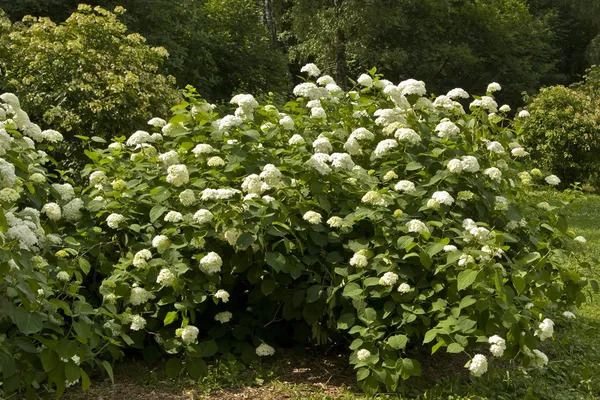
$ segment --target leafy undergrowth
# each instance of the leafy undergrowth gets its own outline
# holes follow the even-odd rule
[[[242,371],[238,365],[222,365],[212,368],[208,377],[198,382],[168,379],[164,373],[164,365],[149,366],[139,362],[129,362],[118,367],[116,371],[117,384],[113,385],[110,381],[97,378],[88,393],[80,393],[80,387],[68,392],[65,399],[74,400],[92,399],[101,400],[125,398],[129,400],[189,400],[279,399],[302,400],[361,400],[367,398],[356,389],[354,371],[348,366],[347,355],[334,353],[325,355],[320,352],[290,350],[279,354],[275,359]],[[554,341],[544,342],[543,350],[551,360],[544,370],[524,371],[507,363],[500,368],[491,368],[489,373],[480,378],[470,377],[459,360],[440,354],[419,356],[423,364],[423,376],[407,384],[402,395],[379,395],[377,399],[451,399],[455,400],[474,399],[542,399],[563,400],[600,398],[600,346],[597,342],[600,332],[600,305],[598,294],[578,312],[576,321],[559,320]],[[565,195],[554,192],[532,193],[533,198],[563,207],[569,217],[570,227],[577,235],[583,235],[588,241],[584,246],[583,256],[592,262],[595,277],[600,278],[600,268],[593,260],[600,257],[600,196],[592,195],[582,196],[567,206],[562,205]]]

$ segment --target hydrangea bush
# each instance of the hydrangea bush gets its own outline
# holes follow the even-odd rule
[[[410,356],[420,347],[474,356],[467,366],[475,377],[484,374],[493,359],[521,359],[524,366],[544,366],[548,358],[537,349],[540,341],[552,338],[555,312],[582,304],[585,266],[571,265],[565,245],[571,243],[566,220],[550,207],[527,204],[522,163],[529,153],[516,141],[514,131],[528,115],[523,110],[514,122],[505,117],[511,107],[498,105],[492,95],[502,87],[491,83],[485,96],[472,96],[460,88],[434,98],[427,95],[425,83],[411,79],[395,85],[372,72],[358,78],[356,90],[345,92],[313,64],[302,68],[311,78],[294,89],[295,99],[280,109],[271,104],[260,105],[249,93],[233,96],[234,113],[221,116],[191,89],[168,122],[155,117],[149,127],[92,154],[93,162],[82,174],[90,178],[87,207],[111,241],[120,244],[114,264],[103,267],[108,276],[99,288],[105,303],[118,312],[118,331],[135,334],[136,346],[154,343],[168,353],[180,355],[167,366],[174,374],[185,368],[193,377],[203,373],[207,357],[239,357],[245,360],[271,355],[284,336],[317,344],[347,341],[360,385],[366,392],[394,391],[402,380],[420,374],[419,362]],[[471,100],[467,113],[462,102]],[[554,185],[556,176],[545,180]]]
[[[20,335],[31,342],[32,366],[47,353],[74,371],[69,358],[99,364],[105,350],[118,357],[120,346],[143,350],[147,360],[168,353],[167,372],[174,377],[184,370],[195,379],[205,374],[209,359],[238,359],[248,362],[276,354],[276,348],[294,343],[348,345],[359,383],[366,392],[395,391],[403,380],[421,373],[415,354],[419,349],[469,354],[467,366],[474,376],[481,376],[499,359],[520,360],[525,367],[544,367],[548,359],[538,348],[540,341],[551,340],[555,325],[584,301],[585,265],[574,265],[568,249],[584,246],[585,238],[573,239],[566,222],[550,205],[527,204],[522,162],[529,154],[513,137],[526,113],[513,122],[506,118],[509,106],[498,107],[492,95],[501,85],[491,84],[485,97],[471,96],[460,88],[436,97],[428,96],[424,82],[408,80],[395,85],[372,72],[359,77],[356,89],[346,92],[314,65],[306,66],[310,79],[294,88],[295,99],[281,108],[257,102],[251,94],[233,96],[234,113],[222,115],[190,89],[169,120],[151,118],[146,129],[115,140],[105,149],[87,152],[92,161],[81,173],[88,181],[77,198],[69,186],[43,186],[51,194],[36,201],[51,226],[66,234],[67,249],[49,256],[43,270],[67,293],[57,291],[50,303],[75,329],[55,333],[58,341],[77,335],[77,345],[63,358],[57,346],[22,331]],[[64,376],[50,368],[49,383],[59,391],[84,373]],[[39,330],[58,329],[33,302],[28,311],[41,313]],[[88,337],[79,336],[75,323],[88,321]],[[94,280],[82,276],[92,267]],[[470,102],[467,112],[462,102]]]
[[[99,315],[93,304],[94,297],[88,276],[91,270],[92,255],[99,255],[93,248],[83,248],[75,236],[94,242],[100,232],[78,230],[74,224],[83,219],[84,203],[66,176],[56,176],[45,167],[49,160],[46,153],[62,140],[62,134],[53,130],[43,130],[29,120],[28,114],[21,108],[19,100],[14,94],[6,93],[0,96],[0,323],[0,397],[5,398],[19,398],[36,399],[38,394],[50,391],[61,394],[67,386],[80,382],[85,390],[91,383],[83,367],[101,366],[112,371],[106,359],[119,356],[118,344],[112,340],[100,321],[106,317]],[[103,245],[98,241],[96,247]]]

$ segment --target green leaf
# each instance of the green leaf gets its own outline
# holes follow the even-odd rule
[[[357,372],[357,380],[360,381],[365,379],[370,375],[370,371],[368,368],[362,367],[364,368],[360,368]]]
[[[254,243],[256,239],[252,234],[245,232],[238,237],[236,244],[236,246],[241,247],[239,248],[245,249]]]
[[[390,337],[387,341],[388,343],[393,349],[398,350],[405,348],[405,347],[408,342],[408,337],[405,335],[395,335]]]
[[[358,284],[351,282],[353,283],[349,283],[344,287],[343,294],[344,296],[352,298],[355,298],[362,295],[363,291],[363,290]]]
[[[526,282],[525,282],[524,278],[521,277],[515,274],[512,278],[513,285],[515,288],[518,294],[522,294],[526,286]]]
[[[31,312],[22,307],[16,307],[14,314],[15,322],[22,334],[28,335],[40,332],[42,329],[45,316],[38,312]]]
[[[81,370],[80,367],[71,362],[69,362],[65,364],[65,377],[67,381],[72,382],[76,381],[80,378],[81,374]]]
[[[150,218],[150,222],[153,223],[165,213],[168,209],[160,204],[156,204],[150,211],[150,215],[149,213]]]
[[[208,374],[208,369],[207,365],[205,361],[201,359],[191,359],[186,362],[186,368],[190,377],[196,380],[200,379]]]
[[[472,285],[475,281],[479,272],[480,271],[474,270],[463,270],[465,271],[461,271],[458,275],[457,287],[459,291],[463,290],[467,288]]]
[[[321,296],[322,290],[322,286],[317,284],[316,284],[307,289],[306,296],[306,302],[309,303],[317,301]]]
[[[103,365],[113,384],[115,383],[113,370],[111,365],[108,361],[104,360],[103,362],[102,360],[102,365]]]
[[[424,337],[423,344],[429,343],[430,342],[435,339],[438,333],[438,330],[436,329],[432,329],[428,331],[427,331]]]
[[[403,379],[407,379],[412,376],[421,376],[421,370],[420,363],[416,360],[410,359],[405,357],[402,361],[402,368],[401,375]]]
[[[411,236],[403,236],[399,238],[397,242],[397,248],[400,249],[406,249],[412,242],[413,244],[414,238]]]
[[[183,364],[181,360],[177,358],[170,358],[166,364],[166,369],[167,375],[171,378],[175,378],[180,374],[183,369]]]
[[[343,313],[338,320],[337,324],[337,328],[339,329],[346,330],[351,328],[354,324],[356,319],[354,313]]]
[[[91,382],[89,377],[86,372],[82,369],[81,370],[81,379],[82,389],[85,393],[88,390],[91,385]]]
[[[199,346],[202,350],[202,357],[207,358],[214,356],[217,353],[218,349],[218,345],[216,341],[212,340],[208,340],[208,341],[201,342],[200,341]]]
[[[79,259],[78,257],[78,263],[80,268],[85,275],[89,274],[91,267],[90,263],[84,258],[80,257]]]
[[[108,142],[104,139],[100,137],[96,136],[92,136],[91,139],[93,141],[99,143],[106,143]]]
[[[415,161],[409,162],[406,167],[406,171],[411,171],[420,170],[424,168],[424,166],[418,162]]]
[[[451,343],[447,348],[447,353],[459,353],[463,351],[464,349],[460,344],[456,343]]]
[[[176,311],[171,311],[170,313],[169,311],[163,321],[164,325],[165,326],[166,326],[172,323],[178,319],[178,312]]]
[[[266,296],[270,295],[274,290],[276,286],[276,281],[272,279],[266,279],[262,281],[261,286],[261,292]]]
[[[276,252],[267,252],[265,258],[266,263],[270,266],[277,272],[278,272],[282,271],[285,266],[286,261],[284,256],[280,253]]]

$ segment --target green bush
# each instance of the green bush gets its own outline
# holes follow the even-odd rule
[[[187,101],[176,107],[169,123],[155,118],[156,133],[139,131],[89,155],[94,162],[82,174],[90,176],[87,207],[111,240],[119,245],[99,268],[106,275],[100,289],[106,305],[117,309],[123,332],[131,332],[136,348],[159,348],[175,356],[166,366],[173,376],[185,369],[195,378],[202,374],[209,358],[240,358],[247,362],[273,353],[275,346],[288,342],[349,343],[351,361],[364,391],[396,390],[402,380],[421,373],[418,361],[410,357],[411,351],[425,345],[433,352],[443,348],[450,353],[473,353],[491,339],[492,353],[505,359],[520,358],[526,366],[543,366],[547,360],[537,350],[538,340],[550,337],[556,311],[583,303],[584,274],[568,261],[565,243],[571,243],[566,221],[547,204],[530,205],[523,199],[532,181],[520,173],[521,161],[528,154],[516,141],[508,120],[490,95],[474,100],[468,115],[454,98],[468,95],[459,89],[427,101],[423,82],[408,80],[396,86],[364,74],[355,91],[345,93],[327,76],[295,87],[296,99],[280,110],[272,105],[259,105],[251,95],[234,96],[235,115],[218,115],[212,106],[189,91]],[[479,353],[469,365],[474,375],[485,373],[487,357]],[[318,77],[318,68],[309,65],[302,70]],[[549,175],[547,183],[558,184],[557,178]]]
[[[62,24],[58,25],[47,18],[25,17],[22,22],[7,27],[8,20],[3,19],[3,31],[11,32],[0,37],[0,69],[4,75],[0,77],[0,86],[17,94],[33,118],[65,133],[67,142],[74,146],[74,150],[63,157],[67,160],[81,151],[73,135],[110,137],[129,131],[148,120],[153,113],[165,113],[168,109],[167,105],[178,101],[179,97],[173,85],[175,80],[157,73],[158,69],[168,55],[164,48],[147,46],[143,37],[137,34],[126,34],[127,27],[117,19],[117,15],[103,9],[81,5],[78,10]],[[115,8],[117,14],[124,12],[123,8]]]
[[[139,131],[117,139],[106,148],[86,152],[93,162],[81,171],[90,184],[74,190],[81,200],[71,200],[70,187],[42,185],[25,192],[17,206],[3,203],[4,214],[23,215],[22,207],[36,207],[44,232],[60,232],[65,247],[53,252],[31,248],[15,251],[15,241],[3,241],[2,259],[18,263],[11,273],[21,280],[3,282],[4,303],[22,311],[0,313],[0,332],[11,347],[1,347],[4,396],[32,387],[59,393],[79,377],[85,390],[90,383],[81,366],[111,369],[105,358],[119,358],[121,348],[142,350],[148,361],[167,356],[166,370],[173,378],[184,371],[196,379],[206,373],[209,360],[252,361],[275,354],[279,346],[346,344],[362,388],[367,392],[395,391],[404,379],[420,374],[420,362],[411,356],[419,348],[469,354],[471,375],[480,376],[499,359],[518,359],[527,367],[544,367],[548,358],[537,349],[540,340],[550,339],[562,312],[584,302],[585,264],[578,265],[568,249],[584,245],[568,231],[567,223],[548,203],[528,204],[525,196],[533,181],[519,171],[526,152],[515,140],[513,132],[491,95],[474,99],[469,114],[453,98],[470,97],[460,88],[429,102],[423,82],[409,80],[394,86],[374,76],[362,75],[356,90],[345,93],[328,76],[295,87],[296,98],[280,110],[271,104],[261,105],[250,94],[237,95],[230,101],[238,106],[233,115],[222,115],[189,88],[186,101],[174,107],[172,119],[151,118],[151,132]],[[21,135],[35,133],[22,110],[5,106],[14,144]],[[11,151],[3,162],[28,172],[26,154]],[[11,217],[0,221],[5,237],[10,239]],[[316,78],[318,69],[310,64],[303,69]],[[547,176],[547,183],[558,184],[557,177]],[[37,302],[38,289],[43,289],[45,297]]]
[[[541,168],[554,171],[566,183],[582,182],[598,185],[600,176],[600,161],[596,155],[600,150],[600,108],[598,104],[598,84],[593,79],[589,79],[585,82],[571,88],[556,86],[542,89],[527,108],[531,115],[526,120],[521,135],[523,141],[532,151],[532,156]],[[600,68],[596,67],[588,72],[591,78],[597,75]]]

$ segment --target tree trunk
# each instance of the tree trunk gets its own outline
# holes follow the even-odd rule
[[[273,48],[278,48],[277,29],[274,14],[273,5],[272,0],[262,0],[263,16],[263,21],[265,25],[269,31],[271,38],[271,44]]]
[[[342,8],[343,0],[334,0],[334,13],[337,27],[336,32],[335,52],[336,68],[336,83],[345,91],[347,87],[347,76],[346,43],[346,36],[342,26],[343,12]]]

